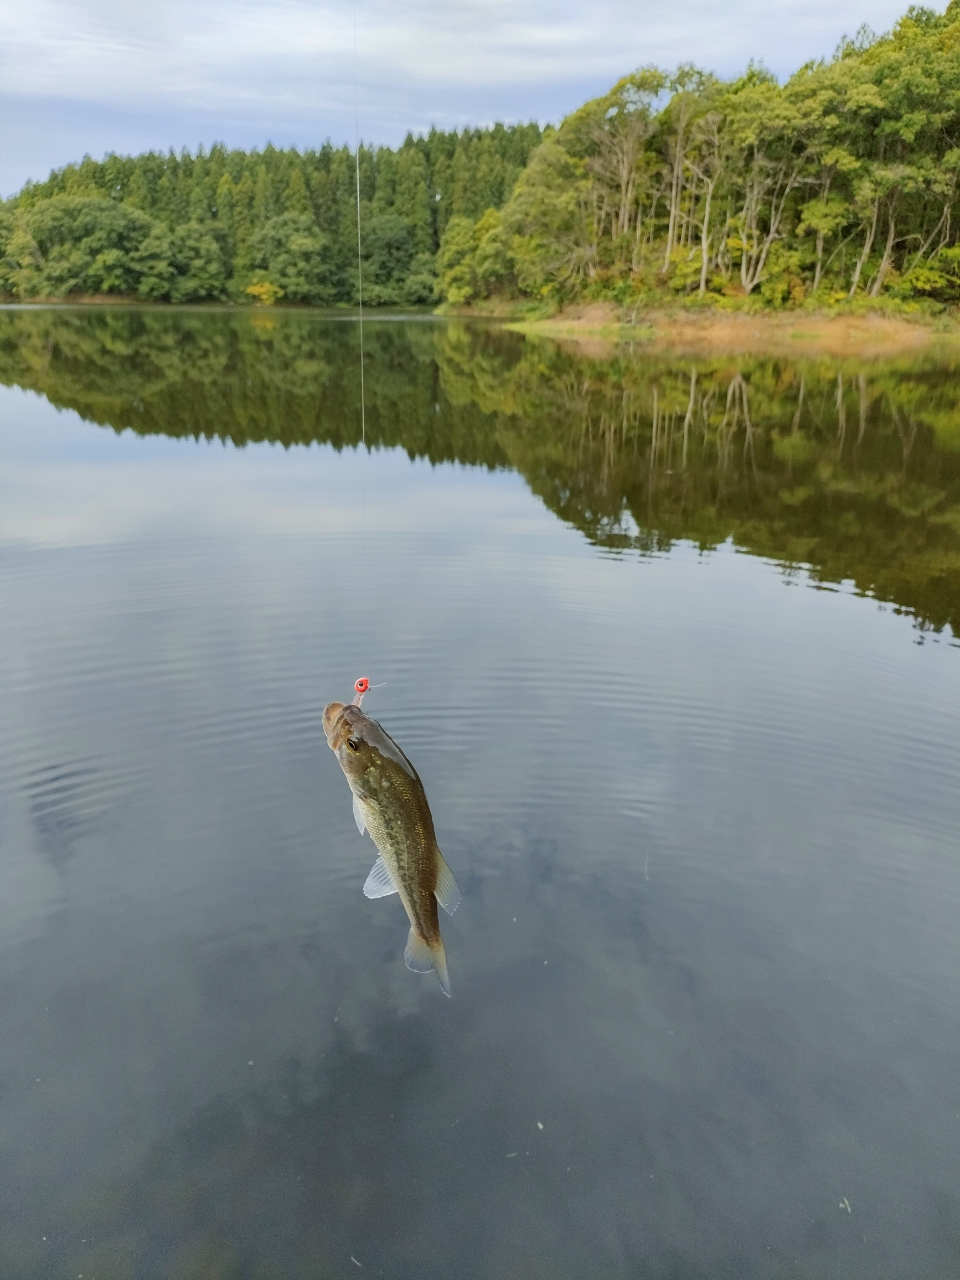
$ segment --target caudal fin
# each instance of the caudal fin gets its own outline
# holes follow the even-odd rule
[[[406,965],[412,971],[422,973],[436,971],[444,995],[451,996],[451,990],[443,942],[439,938],[435,947],[431,947],[411,926],[404,957]]]

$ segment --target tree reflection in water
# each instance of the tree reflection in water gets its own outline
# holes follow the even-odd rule
[[[412,457],[516,470],[551,510],[609,552],[655,552],[683,538],[707,550],[725,541],[794,569],[801,565],[823,584],[845,582],[915,615],[922,629],[958,628],[960,612],[960,396],[957,363],[936,355],[871,363],[828,358],[792,362],[781,357],[668,358],[639,349],[594,359],[487,325],[418,320],[371,322],[365,335],[368,446],[402,448]],[[70,308],[0,311],[0,381],[40,392],[52,403],[117,431],[291,446],[327,443],[338,449],[360,445],[358,330],[349,317],[308,312]]]

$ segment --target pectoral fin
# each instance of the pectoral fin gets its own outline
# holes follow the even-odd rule
[[[438,865],[437,881],[434,893],[439,904],[447,913],[452,915],[460,904],[461,896],[457,883],[449,867],[438,849],[437,853]]]
[[[365,833],[365,819],[357,796],[354,793],[352,802],[353,808],[353,813],[356,823],[361,835]]]
[[[363,886],[363,894],[370,899],[385,897],[400,892],[383,858],[379,855]]]

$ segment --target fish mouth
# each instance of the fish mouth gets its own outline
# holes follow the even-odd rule
[[[329,746],[335,751],[337,750],[336,738],[341,716],[347,705],[341,702],[331,702],[324,709],[322,720],[324,732]]]

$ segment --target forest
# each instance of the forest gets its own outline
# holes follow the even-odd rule
[[[780,307],[845,304],[863,298],[878,306],[940,307],[960,300],[960,219],[956,218],[960,167],[960,0],[952,0],[944,14],[913,6],[889,33],[878,36],[865,28],[841,42],[831,57],[804,65],[782,85],[759,64],[731,83],[690,65],[638,69],[552,127],[530,124],[408,137],[399,148],[363,147],[359,151],[363,302],[375,306],[490,307],[495,300],[553,309],[572,299],[612,299],[626,306],[670,298],[711,305]],[[27,186],[0,207],[0,294],[19,299],[111,294],[175,302],[218,300],[354,305],[359,297],[354,154],[327,144],[316,151],[226,151],[86,159]]]
[[[359,296],[355,154],[327,143],[314,152],[270,147],[249,153],[215,145],[208,151],[89,159],[52,173],[45,182],[29,184],[0,207],[0,293],[20,299],[110,294],[173,303],[232,300],[354,306]],[[399,149],[360,147],[359,160],[364,304],[398,306],[435,304],[437,300],[437,247],[454,217],[474,221],[489,207],[501,207],[542,136],[538,125],[496,127],[409,137]]]

